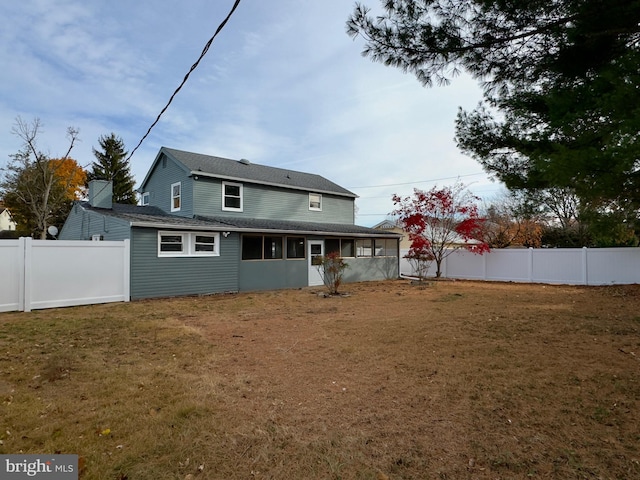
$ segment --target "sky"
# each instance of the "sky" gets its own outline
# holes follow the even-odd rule
[[[162,146],[322,175],[358,195],[356,224],[370,227],[385,219],[393,209],[392,194],[410,195],[414,188],[426,190],[462,181],[475,194],[489,202],[502,188],[488,177],[476,161],[456,150],[454,122],[459,107],[471,111],[483,97],[477,82],[463,75],[448,86],[425,88],[411,75],[361,56],[364,41],[348,37],[345,24],[356,3],[344,0],[242,0],[240,5],[158,123],[130,160],[130,169],[139,185]],[[4,19],[0,35],[0,168],[22,147],[22,141],[12,132],[17,116],[28,122],[38,118],[43,126],[37,146],[55,159],[68,149],[67,127],[79,128],[79,139],[70,156],[87,169],[95,159],[91,149],[99,147],[98,138],[113,132],[123,140],[129,153],[138,144],[235,2],[231,0],[135,0],[88,1],[73,0],[26,0],[0,3],[0,18]],[[380,0],[361,1],[375,10],[380,8]]]

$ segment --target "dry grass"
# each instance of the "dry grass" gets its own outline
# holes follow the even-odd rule
[[[0,315],[0,453],[79,453],[85,479],[373,479],[640,478],[640,432],[637,415],[640,397],[640,286],[595,288],[440,281],[425,288],[400,281],[346,285],[350,297],[322,298],[311,289],[148,301]]]

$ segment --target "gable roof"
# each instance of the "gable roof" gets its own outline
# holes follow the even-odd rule
[[[252,183],[306,191],[317,193],[325,193],[356,198],[356,194],[319,175],[251,163],[246,160],[236,160],[162,147],[141,186],[142,191],[155,166],[160,160],[165,155],[183,167],[189,174],[241,182],[248,182]]]

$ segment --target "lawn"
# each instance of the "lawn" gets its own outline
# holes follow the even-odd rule
[[[72,453],[80,455],[81,478],[118,480],[159,479],[496,479],[531,478],[640,479],[640,286],[582,287],[443,281],[421,286],[398,280],[344,285],[345,296],[326,298],[313,289],[192,297],[0,314],[0,453]]]

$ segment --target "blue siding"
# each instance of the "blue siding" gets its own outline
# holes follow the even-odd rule
[[[238,280],[239,236],[233,233],[227,237],[220,236],[220,256],[215,257],[159,258],[157,254],[157,230],[145,228],[133,228],[131,243],[131,299],[143,298],[218,293],[232,291],[238,291]]]
[[[194,215],[193,206],[193,188],[194,181],[183,168],[164,155],[156,164],[146,184],[145,192],[149,192],[149,205],[158,207],[166,212],[181,216],[190,217]],[[177,212],[171,212],[171,185],[181,181],[181,209]]]
[[[284,260],[240,261],[240,291],[271,290],[289,288],[298,288],[308,286],[307,259]]]
[[[194,193],[193,198],[193,206],[195,215],[216,216],[243,217],[261,219],[270,219],[325,223],[354,224],[354,198],[344,197],[322,193],[322,211],[310,211],[308,207],[309,201],[309,193],[315,193],[247,183],[243,183],[243,212],[222,210],[222,180],[200,177],[197,181],[193,182]]]
[[[345,259],[349,266],[345,271],[343,279],[345,283],[352,282],[357,282],[375,280],[385,280],[398,278],[399,274],[399,264],[398,257],[360,257],[358,258],[351,258]]]
[[[58,237],[61,240],[91,240],[93,235],[101,235],[105,241],[116,241],[128,239],[130,234],[130,230],[129,223],[125,221],[111,216],[103,215],[98,212],[84,209],[76,203],[72,208]]]

